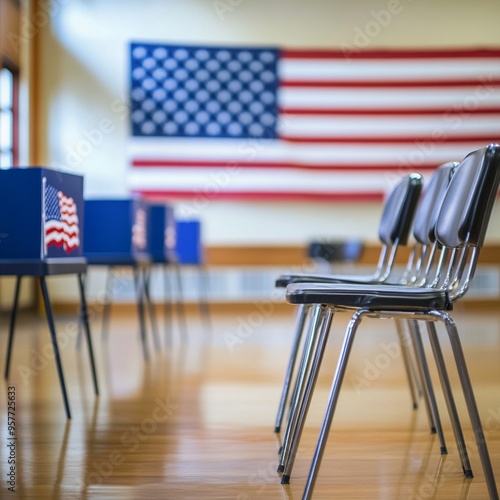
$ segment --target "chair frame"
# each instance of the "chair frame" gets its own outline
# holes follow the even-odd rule
[[[398,199],[403,181],[399,182],[388,198],[381,219],[379,234],[382,245],[376,269],[371,276],[366,277],[342,275],[284,275],[276,280],[276,286],[281,287],[286,286],[291,283],[314,282],[324,282],[328,283],[343,282],[385,283],[390,277],[398,250],[401,244],[406,244],[422,186],[422,178],[420,174],[412,173],[404,177],[408,184],[402,199]],[[274,432],[280,433],[288,400],[297,358],[299,354],[303,335],[311,307],[307,305],[301,305],[298,312],[293,343],[286,372],[274,427]],[[421,391],[418,387],[418,382],[412,373],[413,369],[410,363],[410,356],[405,352],[404,357],[412,398],[413,408],[418,408],[417,395]],[[298,386],[296,377],[291,402],[297,397]],[[394,216],[394,204],[398,205]],[[306,339],[304,345],[308,344]],[[402,347],[406,351],[406,346]]]
[[[328,326],[335,311],[355,309],[346,331],[333,381],[326,412],[303,498],[307,499],[311,497],[333,418],[352,345],[357,328],[364,317],[399,319],[406,319],[416,325],[419,320],[425,321],[442,386],[466,477],[473,478],[451,390],[434,323],[438,321],[444,323],[448,334],[486,480],[490,498],[498,500],[498,492],[482,427],[456,324],[448,313],[454,301],[464,296],[468,289],[473,276],[500,180],[500,145],[492,145],[467,155],[460,167],[461,184],[452,180],[443,203],[436,227],[437,240],[427,262],[425,283],[432,283],[429,287],[417,289],[400,285],[389,291],[376,286],[310,285],[293,285],[287,288],[287,299],[292,303],[320,303],[324,315],[328,315]],[[354,305],[352,300],[344,300],[345,293],[360,297],[368,294],[364,305]],[[326,343],[328,331],[322,328],[321,342]],[[301,408],[306,408],[310,401],[304,401]],[[311,373],[308,383],[318,374]],[[432,269],[435,278],[430,282]],[[293,466],[294,453],[290,457]],[[472,183],[472,190],[466,183]],[[315,354],[321,358],[321,352]]]
[[[416,240],[405,271],[400,282],[409,286],[417,286],[417,279],[409,276],[419,277],[423,266],[430,273],[425,256],[434,255],[434,252],[428,252],[428,248],[433,246],[434,227],[437,216],[436,212],[452,174],[458,163],[450,162],[441,166],[433,177],[417,209],[414,226],[414,235]],[[288,482],[295,454],[298,446],[309,404],[307,400],[316,383],[315,375],[311,374],[312,361],[319,344],[317,340],[308,338],[305,343],[301,362],[294,389],[290,410],[290,415],[280,453],[278,472],[283,472],[283,483]],[[431,433],[438,434],[442,454],[447,454],[447,449],[431,378],[423,349],[419,349],[420,340],[417,326],[410,324],[410,333],[411,345],[407,346],[402,323],[399,319],[396,324],[413,402],[413,409],[418,409],[417,396],[424,394],[425,406],[430,425]],[[308,336],[320,335],[316,324],[308,331]],[[306,391],[305,379],[312,375],[312,386]],[[410,348],[413,349],[415,363],[412,362]],[[319,352],[319,364],[324,353]],[[301,405],[306,404],[305,410]],[[342,283],[339,279],[336,284]],[[316,306],[307,305],[309,307],[320,307]],[[301,308],[306,306],[302,303]]]

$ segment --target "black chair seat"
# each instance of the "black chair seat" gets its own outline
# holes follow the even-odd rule
[[[327,284],[344,283],[353,283],[370,284],[375,282],[373,275],[335,275],[313,274],[297,274],[285,274],[276,279],[275,286],[278,288],[284,288],[293,283],[323,283]]]
[[[368,286],[360,284],[313,284],[309,285],[299,284],[287,286],[286,299],[291,304],[317,304],[332,305],[338,308],[346,308],[380,310],[416,311],[443,310],[452,310],[452,304],[446,291],[430,288],[410,288],[405,286],[391,285],[372,285]]]

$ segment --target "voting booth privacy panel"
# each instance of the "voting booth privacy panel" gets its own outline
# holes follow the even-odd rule
[[[159,263],[170,263],[176,261],[175,253],[176,251],[176,224],[172,207],[164,204],[150,204],[149,209],[149,226],[148,230],[149,246],[149,251],[152,262]]]
[[[203,262],[203,256],[201,238],[201,225],[199,220],[178,220],[176,223],[176,252],[178,263],[186,265],[201,265]]]
[[[86,236],[84,248],[84,254],[90,264],[118,265],[122,264],[126,265],[149,260],[148,229],[149,207],[146,201],[140,198],[131,198],[129,199],[97,199],[85,200],[85,224],[84,228]]]
[[[14,263],[19,262],[31,263],[57,261],[83,261],[83,223],[84,213],[83,190],[83,176],[52,170],[40,167],[0,170],[0,207],[2,214],[0,221],[0,260]]]

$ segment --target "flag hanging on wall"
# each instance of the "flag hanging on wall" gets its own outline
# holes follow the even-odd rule
[[[441,163],[461,159],[469,152],[492,142],[500,142],[500,50],[385,50],[369,51],[299,50],[264,47],[219,47],[132,43],[130,47],[130,126],[131,130],[129,182],[131,190],[152,197],[177,199],[300,200],[379,200],[397,177],[413,171],[428,173]]]

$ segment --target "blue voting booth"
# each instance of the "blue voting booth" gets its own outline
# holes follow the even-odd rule
[[[85,229],[84,255],[87,259],[89,265],[104,266],[108,268],[106,287],[109,299],[104,305],[102,321],[103,325],[102,331],[103,337],[107,337],[112,302],[111,299],[113,287],[113,268],[121,266],[130,267],[133,272],[136,291],[141,340],[145,359],[149,358],[146,339],[145,308],[145,302],[152,308],[148,288],[146,284],[151,258],[149,250],[149,225],[150,209],[148,203],[144,199],[137,197],[122,199],[85,199]],[[159,347],[158,337],[153,323],[153,337],[156,347]]]
[[[177,253],[177,226],[174,215],[174,211],[172,207],[168,205],[159,203],[150,203],[149,246],[152,262],[162,266],[164,296],[163,305],[165,328],[166,342],[170,344],[173,324],[172,317],[173,310],[171,301],[172,287],[169,270],[171,270],[177,294],[176,295],[177,299],[175,303],[178,322],[182,338],[186,338],[187,332],[186,318],[183,301],[182,280],[178,263]],[[150,277],[148,273],[146,286],[149,291],[150,288]],[[152,308],[151,318],[154,319],[154,308]]]
[[[184,265],[200,265],[203,263],[201,234],[201,225],[199,220],[176,220],[176,252],[178,263]]]
[[[95,391],[97,395],[98,388],[88,321],[84,287],[82,276],[86,269],[86,260],[83,255],[83,224],[84,212],[82,176],[41,167],[0,169],[0,208],[2,215],[0,219],[0,275],[17,277],[13,305],[10,318],[9,333],[5,371],[5,378],[9,378],[10,359],[22,276],[36,276],[39,280],[43,297],[67,416],[71,416],[68,401],[50,301],[45,279],[46,275],[77,274],[81,298],[81,305],[88,344]]]
[[[199,282],[198,286],[200,297],[199,303],[201,315],[207,329],[211,331],[211,323],[207,298],[208,294],[208,277],[205,269],[201,229],[201,221],[194,219],[188,220],[176,220],[176,255],[179,266],[194,266],[198,268]]]
[[[89,264],[98,265],[132,265],[143,262],[148,262],[150,258],[148,247],[148,229],[149,207],[145,200],[138,198],[128,199],[91,199],[85,200],[85,233],[84,254]]]
[[[3,214],[0,224],[0,257],[3,268],[10,272],[15,269],[14,264],[19,264],[20,275],[28,269],[35,274],[45,274],[53,262],[60,266],[52,268],[53,273],[65,270],[60,265],[82,265],[86,263],[83,257],[83,176],[60,172],[44,168],[33,167],[9,169],[0,171],[0,206]],[[9,268],[4,267],[8,262]]]

